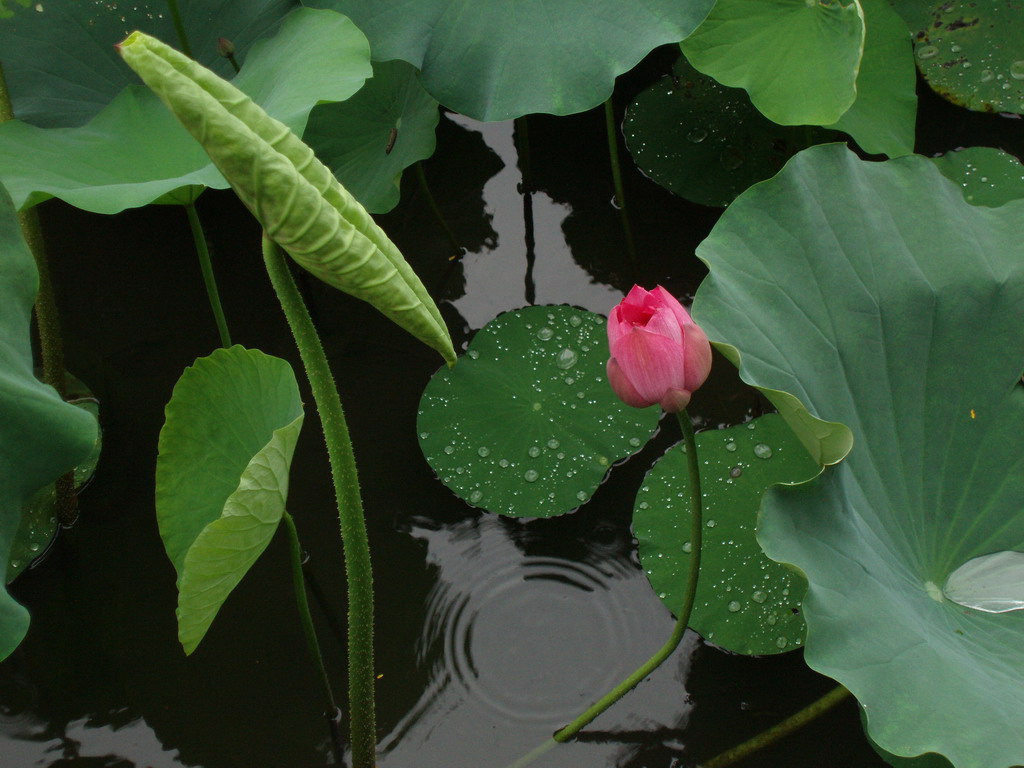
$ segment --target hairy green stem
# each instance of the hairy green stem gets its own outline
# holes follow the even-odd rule
[[[336,765],[344,765],[344,752],[339,731],[337,714],[338,710],[323,659],[309,607],[303,571],[303,556],[296,526],[292,515],[285,510],[283,517],[290,544],[290,559],[294,591],[298,609],[309,653],[318,673],[325,708],[324,713],[327,720],[335,756]]]
[[[700,768],[725,768],[738,762],[750,755],[776,742],[810,722],[831,709],[851,695],[845,687],[840,685],[830,691],[813,703],[785,720],[737,746],[729,749],[706,762],[700,764]]]
[[[311,387],[323,428],[337,501],[347,577],[348,607],[348,689],[352,768],[373,768],[375,764],[374,664],[373,659],[373,589],[370,553],[355,459],[341,402],[322,345],[288,268],[285,254],[264,234],[263,253],[268,273],[296,342]]]
[[[621,171],[618,146],[618,136],[615,124],[614,108],[612,98],[610,97],[604,104],[605,121],[612,175],[615,192],[615,198],[623,228],[628,255],[633,272],[634,279],[637,279],[637,256],[631,227],[627,210]]]
[[[417,161],[415,164],[416,173],[420,188],[429,207],[435,218],[443,230],[453,249],[453,255],[450,260],[455,260],[462,254],[463,250],[443,215],[428,185],[424,170],[422,165],[422,161]]]
[[[625,695],[663,663],[679,645],[685,633],[695,600],[700,566],[702,534],[702,500],[695,436],[690,418],[685,410],[677,414],[683,433],[684,450],[687,456],[690,481],[691,548],[685,596],[672,634],[663,646],[655,654],[617,686],[567,726],[556,732],[553,738],[537,747],[507,768],[522,768],[559,744],[569,741],[583,728]]]
[[[195,245],[209,302],[214,315],[220,337],[222,347],[227,348],[232,345],[229,331],[220,299],[207,242],[197,210],[194,203],[190,202],[184,206],[187,214]]]
[[[23,236],[35,262],[38,275],[38,290],[34,306],[38,332],[43,372],[43,381],[55,389],[63,400],[67,394],[64,357],[59,315],[49,270],[42,230],[36,208],[30,208],[17,214]],[[56,515],[61,525],[70,526],[77,518],[77,504],[75,490],[74,474],[73,470],[60,477],[55,483],[56,501]],[[0,123],[14,119],[13,109],[1,64],[0,67]]]
[[[182,52],[191,59],[193,57],[185,29],[179,10],[177,0],[166,0],[172,19]]]

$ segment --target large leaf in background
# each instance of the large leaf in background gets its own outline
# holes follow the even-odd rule
[[[867,152],[895,157],[913,153],[917,105],[915,65],[906,26],[885,0],[860,0],[865,15],[865,44],[856,82],[857,97],[852,106],[830,127],[853,136],[859,146]]]
[[[914,36],[917,65],[932,89],[951,102],[975,111],[1024,113],[1024,8],[1019,1],[979,2],[975,0],[889,0],[903,17]]]
[[[760,114],[742,89],[726,87],[695,69],[681,56],[674,65],[672,76],[662,78],[640,93],[627,110],[622,128],[628,148],[639,168],[655,182],[688,200],[710,206],[725,206],[746,188],[777,173],[792,155],[817,141],[829,140],[829,135],[819,129],[783,126],[769,120]]]
[[[386,213],[398,203],[401,174],[406,167],[431,156],[436,148],[435,132],[439,119],[438,103],[422,88],[416,68],[405,62],[396,60],[373,64],[373,76],[359,92],[344,102],[320,105],[313,109],[303,138],[351,194],[371,213]]]
[[[421,447],[428,462],[446,486],[469,503],[493,512],[519,517],[546,517],[565,513],[587,502],[614,462],[639,450],[649,439],[661,414],[658,408],[636,409],[624,405],[613,393],[605,378],[605,366],[609,356],[604,317],[568,306],[539,306],[508,312],[490,322],[474,336],[465,355],[453,369],[443,368],[432,377],[421,398],[418,426]]]
[[[137,0],[133,2],[89,2],[81,0],[47,0],[22,9],[14,6],[14,17],[0,24],[0,55],[16,117],[43,127],[80,126],[100,112],[123,88],[139,81],[121,60],[113,46],[137,29],[176,44],[178,39],[165,0]],[[255,41],[270,34],[289,11],[299,6],[298,0],[179,0],[178,4],[194,58],[226,77],[233,72],[228,62],[217,54],[217,41],[221,36],[231,40],[241,61]]]
[[[751,655],[776,654],[802,645],[805,629],[799,607],[807,584],[797,573],[765,557],[754,536],[757,514],[765,489],[775,484],[804,482],[822,471],[779,415],[770,414],[742,425],[697,434],[704,522],[700,580],[689,626],[711,642],[730,651]],[[675,615],[684,600],[690,556],[689,472],[681,444],[675,445],[650,469],[636,498],[632,525],[639,544],[641,563],[655,592]]]
[[[1024,548],[1024,322],[1024,200],[994,209],[972,206],[929,160],[914,155],[883,163],[865,163],[840,146],[814,147],[796,156],[777,177],[751,189],[731,205],[697,253],[711,267],[693,312],[713,340],[727,339],[738,356],[743,378],[756,385],[794,392],[813,413],[845,422],[857,438],[845,462],[806,485],[768,491],[762,506],[759,539],[769,557],[798,567],[810,582],[804,605],[807,663],[847,686],[867,709],[869,734],[883,749],[903,757],[938,751],[960,768],[1003,768],[1020,763],[1024,748],[1019,712],[1024,711],[1024,612],[993,614],[964,608],[943,596],[947,578],[973,557]]]
[[[693,66],[727,86],[745,88],[757,108],[772,121],[785,125],[828,125],[836,122],[854,104],[858,69],[864,45],[865,27],[862,11],[855,0],[843,4],[835,0],[718,0],[708,17],[692,35],[681,43],[682,50]]]
[[[20,524],[23,506],[31,495],[86,458],[95,443],[97,424],[92,415],[62,401],[53,388],[39,382],[34,376],[30,332],[32,308],[39,284],[34,262],[22,237],[18,220],[6,191],[0,185],[0,425],[0,573],[6,574],[12,543]],[[0,660],[6,658],[23,639],[29,623],[28,612],[11,598],[5,589],[0,589]]]
[[[952,152],[932,159],[942,174],[961,185],[965,199],[971,204],[989,207],[998,207],[1011,200],[1024,199],[1024,169],[1018,159],[1003,151],[989,147],[973,147]]]
[[[178,637],[187,655],[197,647],[224,601],[269,543],[285,511],[291,458],[303,419],[302,405],[292,368],[286,361],[235,345],[197,360],[179,379],[166,409],[166,421],[160,435],[156,479],[156,514],[162,540],[178,575]]]
[[[303,0],[306,5],[333,8],[351,17],[370,39],[374,60],[403,59],[421,69],[424,88],[443,105],[478,120],[497,121],[532,113],[571,114],[587,110],[606,100],[612,93],[615,77],[627,71],[658,45],[680,41],[697,26],[714,3],[710,0],[572,0],[421,0],[411,3],[406,0]]]
[[[147,204],[187,185],[229,186],[199,146],[150,90],[137,86],[126,88],[88,124],[79,128],[41,128],[16,120],[0,125],[0,179],[7,185],[18,209],[56,196],[81,209],[108,214]],[[349,20],[332,12],[298,9],[287,18],[273,38],[255,43],[233,83],[248,94],[270,114],[301,135],[311,109],[320,101],[343,100],[355,93],[371,73],[367,40]],[[314,48],[317,56],[307,55]]]

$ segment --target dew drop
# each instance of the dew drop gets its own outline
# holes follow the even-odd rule
[[[994,74],[991,69],[986,69],[981,72],[980,78],[981,82],[989,82],[995,78]]]
[[[586,395],[585,394],[584,392],[577,392],[575,396],[579,399],[584,399]]]
[[[36,552],[40,549],[40,545],[36,542],[32,542],[29,546],[30,551],[35,552]]]
[[[474,360],[479,358],[479,351],[475,350],[468,350],[467,355],[470,359],[474,359]]]
[[[639,447],[641,443],[640,439],[636,437],[633,437],[628,440],[630,446],[635,447]]]
[[[767,621],[768,625],[773,626],[777,623],[777,617],[775,613],[768,614]]]
[[[419,436],[421,440],[425,440],[429,438],[430,435],[429,432],[420,432]]]
[[[692,543],[690,542],[686,542],[682,545],[682,549],[684,553],[691,553],[692,551]]]
[[[478,489],[472,492],[469,496],[469,501],[474,504],[478,503],[483,497],[483,492]]]
[[[560,447],[560,443],[557,439],[553,438],[548,440],[546,444],[549,449],[554,450]]]
[[[478,447],[477,453],[480,457],[485,458],[490,455],[491,452],[489,448],[485,446]]]
[[[735,452],[737,449],[737,445],[734,441],[730,441],[725,444],[726,450],[730,452]]]
[[[773,453],[771,448],[767,444],[759,443],[754,446],[753,451],[755,456],[762,459],[770,459]]]
[[[1020,80],[1024,80],[1024,60],[1017,60],[1012,63],[1010,67],[1010,75],[1013,79]]]
[[[549,340],[553,337],[554,333],[550,328],[546,327],[542,327],[537,331],[536,336],[537,338],[543,341]]]
[[[937,54],[939,49],[934,45],[925,45],[919,47],[916,52],[918,58],[924,60],[932,58]]]
[[[531,483],[536,481],[538,479],[539,475],[536,470],[531,469],[524,472],[523,477],[524,480]]]
[[[567,370],[575,366],[578,360],[578,356],[576,352],[569,348],[565,348],[558,354],[556,362],[557,367],[563,370]]]
[[[582,323],[581,318],[577,315],[570,315],[569,322],[572,327],[579,327]]]
[[[759,604],[763,604],[767,600],[767,596],[765,592],[760,590],[756,590],[752,595],[752,599]]]
[[[448,455],[452,455],[455,451],[455,446],[450,444],[443,448],[443,452]]]
[[[686,138],[692,143],[701,143],[707,138],[708,134],[707,130],[697,127],[699,128],[694,128],[687,133]]]
[[[540,447],[536,446],[531,446],[527,452],[530,457],[534,458],[538,457],[541,453]]]
[[[586,492],[581,490],[576,493],[576,498],[580,501],[586,501],[588,497]]]
[[[531,408],[535,411],[539,411],[543,408],[540,402],[534,402]]]
[[[756,427],[756,423],[753,421],[747,423],[746,428],[749,430],[754,430]]]
[[[717,523],[714,519],[709,519],[706,523],[707,528],[712,528],[716,527]]]
[[[498,465],[502,468],[506,468],[509,466],[509,462],[507,459],[503,458],[498,461]]]
[[[648,502],[644,501],[645,502],[640,502],[638,505],[638,509],[644,510],[649,509],[650,506]]]
[[[741,476],[743,471],[741,466],[737,465],[730,469],[729,474],[731,478],[737,478]]]
[[[775,643],[777,647],[781,649],[786,647],[788,643],[787,639],[785,637],[781,636],[776,639]]]
[[[727,607],[729,612],[735,613],[740,611],[741,605],[739,602],[734,600],[729,603]]]

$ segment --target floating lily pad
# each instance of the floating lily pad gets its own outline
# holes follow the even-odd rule
[[[349,16],[368,35],[375,60],[403,59],[421,70],[424,88],[441,104],[477,120],[496,121],[533,113],[572,114],[597,106],[611,96],[615,77],[630,69],[656,46],[680,41],[698,25],[713,4],[712,0],[646,0],[642,4],[623,0],[528,0],[519,3],[506,0],[419,0],[413,4],[405,0],[304,0],[306,5],[331,8]]]
[[[178,598],[178,637],[187,655],[196,649],[225,600],[269,543],[285,511],[290,463],[303,419],[302,405],[293,372],[288,362],[237,345],[197,360],[179,379],[166,409],[166,421],[160,433],[156,480],[156,514],[162,540],[177,573]]]
[[[59,525],[56,506],[57,496],[54,483],[50,483],[35,493],[28,501],[23,509],[21,522],[11,546],[6,575],[6,583],[10,583],[44,553],[53,540]],[[66,374],[67,385],[66,396],[69,403],[88,412],[99,424],[99,404],[87,387],[74,376]],[[87,457],[73,468],[75,491],[80,490],[92,477],[98,463],[102,449],[102,430],[97,428],[94,448]]]
[[[373,63],[373,76],[359,92],[345,101],[317,106],[313,109],[304,137],[322,162],[329,167],[345,188],[372,213],[386,213],[399,202],[399,186],[403,170],[415,162],[429,158],[436,148],[435,131],[440,117],[438,104],[421,86],[416,68],[402,60]]]
[[[691,65],[727,86],[744,88],[757,108],[772,121],[784,125],[828,125],[836,122],[854,104],[858,69],[864,45],[865,24],[860,6],[852,0],[844,4],[836,0],[719,0],[699,28],[680,45]]]
[[[807,584],[801,576],[764,556],[755,538],[757,514],[765,488],[778,483],[799,483],[816,476],[820,470],[782,418],[774,413],[742,425],[697,434],[698,453],[701,464],[702,517],[704,522],[701,569],[697,595],[689,626],[715,645],[737,653],[760,656],[792,650],[803,643],[805,628],[800,608]],[[679,444],[670,449],[648,473],[635,502],[633,524],[642,563],[653,588],[671,612],[677,614],[684,600],[690,556],[689,476],[686,457]]]
[[[1018,159],[1003,151],[988,147],[974,147],[948,153],[932,160],[945,176],[961,185],[965,199],[971,204],[989,207],[998,207],[1011,200],[1024,199],[1024,168]]]
[[[913,28],[917,66],[933,90],[951,102],[975,111],[1024,113],[1024,9],[1018,2],[977,2],[973,0],[932,0],[915,5],[927,7],[927,13],[921,13],[920,9],[910,17],[920,25]]]
[[[726,87],[695,69],[681,56],[674,67],[672,76],[663,78],[641,92],[627,110],[623,130],[628,148],[639,168],[655,182],[688,200],[710,206],[725,206],[746,188],[775,174],[792,155],[812,144],[835,136],[819,129],[781,126],[762,116],[742,89]]]
[[[895,157],[912,153],[914,149],[917,106],[916,85],[917,78],[912,49],[904,22],[890,7],[887,0],[859,0],[864,12],[866,28],[864,48],[856,80],[857,95],[853,104],[836,122],[828,127],[848,133],[867,152]]]
[[[11,548],[20,525],[24,505],[31,495],[86,459],[95,444],[97,424],[92,415],[62,401],[54,389],[41,383],[34,375],[31,342],[31,317],[38,286],[38,277],[33,259],[22,237],[19,223],[7,192],[0,185],[0,340],[0,434],[0,573],[7,574]],[[27,631],[29,619],[27,610],[12,599],[5,589],[0,589],[0,660],[6,658],[19,644]]]
[[[1024,391],[1021,381],[1024,296],[1024,200],[993,209],[966,204],[958,186],[944,178],[929,160],[915,156],[871,164],[832,144],[803,151],[775,178],[749,190],[732,203],[697,253],[711,268],[695,302],[694,315],[713,341],[728,341],[746,382],[795,394],[811,414],[848,423],[856,437],[846,461],[807,484],[766,492],[757,535],[768,556],[797,567],[807,578],[805,659],[811,667],[845,684],[866,708],[870,738],[893,755],[909,757],[935,751],[960,768],[1003,768],[1020,763],[1024,748],[1018,713],[1024,710],[1024,613],[986,613],[951,602],[941,591],[948,578],[972,559],[1001,551],[1024,551]]]
[[[421,399],[418,423],[420,444],[428,462],[446,486],[470,504],[498,513],[520,517],[546,517],[565,513],[587,502],[613,463],[639,450],[651,436],[661,413],[658,408],[632,409],[617,399],[607,382],[604,369],[609,356],[604,317],[567,306],[539,306],[506,313],[487,324],[475,336],[456,367],[439,369],[428,384]]]
[[[228,185],[203,151],[152,92],[140,85],[126,88],[85,126],[74,128],[41,128],[16,120],[0,125],[0,177],[20,210],[54,196],[84,210],[110,214],[156,201],[173,202],[194,198],[194,184],[225,189]],[[368,42],[349,20],[331,12],[300,9],[287,18],[273,38],[255,43],[234,83],[273,116],[301,134],[311,109],[320,101],[344,100],[357,91],[370,72]],[[171,196],[173,192],[192,185],[183,195]],[[308,56],[309,49],[316,49],[317,56]]]
[[[83,126],[128,85],[137,84],[138,78],[121,60],[114,47],[133,30],[141,30],[177,46],[178,38],[165,0],[86,2],[79,0],[43,0],[37,3],[22,2],[24,9],[13,5],[14,15],[0,26],[0,51],[15,115],[21,120],[43,127]],[[194,58],[227,78],[233,71],[229,62],[218,54],[217,40],[222,36],[233,41],[238,59],[243,62],[254,42],[273,33],[284,16],[299,5],[298,0],[182,0],[178,4]]]

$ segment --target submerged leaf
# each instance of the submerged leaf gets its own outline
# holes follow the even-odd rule
[[[157,521],[167,554],[177,571],[179,639],[186,653],[191,653],[201,641],[224,601],[269,543],[285,510],[290,462],[303,420],[301,401],[292,369],[285,361],[237,345],[197,360],[179,379],[166,410],[166,421],[160,435],[156,482]]]
[[[446,326],[429,294],[394,244],[313,153],[286,125],[272,118],[237,88],[158,40],[136,31],[121,44],[122,55],[204,148],[241,199],[266,230],[268,236],[293,257],[295,261],[323,281],[369,303],[454,363],[455,356]]]

